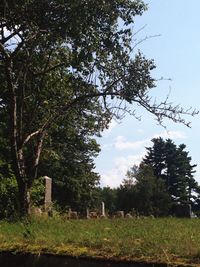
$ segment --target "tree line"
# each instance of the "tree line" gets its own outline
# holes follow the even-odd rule
[[[79,212],[85,214],[87,208],[98,211],[100,209],[102,200],[105,204],[106,212],[111,215],[118,210],[122,210],[126,213],[130,213],[135,216],[140,215],[166,216],[173,215],[176,204],[190,204],[193,211],[198,215],[200,211],[200,187],[193,177],[196,165],[191,165],[191,158],[185,148],[187,147],[183,144],[178,146],[170,139],[165,140],[160,137],[152,139],[153,146],[146,148],[146,154],[139,166],[134,165],[127,172],[126,177],[118,188],[103,187],[99,187],[99,175],[93,171],[90,162],[82,162],[84,153],[79,156],[80,165],[77,161],[72,164],[66,165],[59,158],[56,162],[55,157],[50,163],[44,158],[41,163],[46,174],[54,172],[53,183],[53,198],[54,208],[61,213],[66,211],[70,208]],[[6,164],[1,162],[1,172],[4,172],[4,177],[1,176],[0,191],[0,217],[3,218],[13,216],[17,211],[17,184],[13,173]],[[31,193],[32,205],[42,207],[44,200],[44,187],[42,177],[36,180],[32,188]],[[80,153],[80,147],[78,147],[77,154]]]
[[[152,139],[153,145],[154,146],[146,148],[146,154],[139,166],[134,166],[129,170],[127,172],[126,177],[118,188],[112,189],[108,187],[101,189],[101,193],[109,210],[113,212],[116,210],[123,210],[126,212],[132,212],[136,214],[146,215],[163,216],[174,215],[174,209],[177,204],[189,204],[192,206],[192,210],[197,214],[199,214],[200,208],[200,187],[194,177],[195,169],[196,165],[191,164],[191,158],[185,148],[187,147],[183,144],[176,146],[174,142],[170,139],[165,140],[160,137]]]
[[[66,0],[62,1],[56,0],[6,0],[0,2],[0,125],[0,135],[2,178],[14,176],[17,184],[17,206],[21,216],[26,216],[30,205],[30,196],[34,183],[41,175],[50,173],[58,173],[57,191],[67,184],[66,190],[70,189],[64,198],[74,198],[73,190],[77,192],[83,188],[87,193],[88,187],[94,187],[99,178],[97,174],[93,172],[93,157],[100,150],[93,137],[106,128],[113,117],[120,118],[127,112],[137,118],[136,110],[138,105],[154,115],[158,122],[162,124],[165,118],[190,126],[188,122],[183,115],[195,115],[197,112],[174,105],[167,98],[157,104],[149,93],[156,85],[156,79],[152,77],[152,70],[156,67],[154,61],[145,57],[140,51],[136,51],[137,43],[136,39],[135,16],[141,16],[148,6],[142,1],[123,0],[109,1],[80,0],[76,1]],[[76,202],[82,195],[77,193]],[[88,197],[86,192],[83,204]]]

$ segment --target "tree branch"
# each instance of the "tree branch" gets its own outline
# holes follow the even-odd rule
[[[26,137],[23,141],[21,145],[21,148],[28,143],[31,138],[37,135],[41,132],[41,129],[38,130],[34,132],[33,132]]]
[[[2,44],[4,44],[16,35],[18,35],[21,39],[21,35],[19,35],[20,31],[22,30],[23,26],[22,25],[18,28],[20,29],[15,29],[14,28],[13,33],[12,32],[9,36],[2,38]]]
[[[0,51],[4,57],[8,60],[10,57],[10,56],[6,51],[2,43],[0,41]]]

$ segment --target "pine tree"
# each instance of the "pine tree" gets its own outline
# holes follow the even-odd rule
[[[152,139],[153,147],[147,148],[147,154],[143,159],[142,163],[153,168],[154,174],[158,179],[162,179],[165,183],[167,190],[171,197],[174,202],[181,203],[192,203],[196,199],[194,192],[198,191],[198,185],[193,176],[195,172],[194,168],[197,166],[191,164],[191,158],[185,150],[186,146],[182,144],[177,147],[171,139],[163,140],[161,137],[159,138]]]
[[[147,156],[144,158],[143,163],[147,164],[152,166],[154,173],[155,176],[158,177],[162,177],[163,175],[163,173],[162,173],[165,167],[165,156],[164,158],[165,145],[164,140],[161,138],[156,138],[152,140],[153,143],[153,147],[149,147],[145,149],[147,149]]]

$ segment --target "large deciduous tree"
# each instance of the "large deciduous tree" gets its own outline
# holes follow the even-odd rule
[[[85,116],[90,113],[94,114],[99,118],[95,121],[101,129],[106,126],[112,116],[119,116],[119,111],[128,110],[127,103],[132,104],[134,116],[135,108],[133,104],[139,105],[148,111],[154,114],[161,124],[164,117],[187,124],[180,114],[189,114],[178,106],[174,107],[166,101],[159,103],[152,102],[148,94],[150,89],[155,86],[155,81],[151,76],[151,70],[155,68],[154,60],[148,60],[139,52],[133,56],[132,37],[132,31],[135,15],[141,15],[147,6],[142,1],[126,0],[107,1],[81,0],[76,1],[70,0],[2,0],[0,4],[0,74],[1,78],[0,107],[1,111],[8,120],[12,161],[13,169],[18,183],[21,212],[22,216],[27,214],[29,205],[28,193],[37,175],[38,166],[44,142],[50,131],[55,125],[55,121],[61,118],[66,120],[69,113],[74,110],[78,111]]]
[[[85,210],[94,204],[96,192],[96,186],[99,181],[99,175],[94,172],[94,159],[98,154],[100,150],[99,146],[96,141],[91,135],[95,134],[99,127],[95,126],[96,116],[87,114],[87,118],[76,112],[71,112],[68,116],[68,120],[58,120],[56,124],[57,126],[50,130],[48,136],[45,141],[43,147],[43,152],[40,161],[40,167],[38,170],[38,175],[41,176],[47,175],[51,177],[53,172],[53,200],[57,202],[61,208],[66,209],[67,206],[79,211]]]

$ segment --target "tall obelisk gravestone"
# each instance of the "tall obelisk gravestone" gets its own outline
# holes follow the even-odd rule
[[[44,177],[45,183],[45,192],[44,207],[45,211],[47,211],[51,208],[52,202],[52,179],[50,177],[46,176]]]

